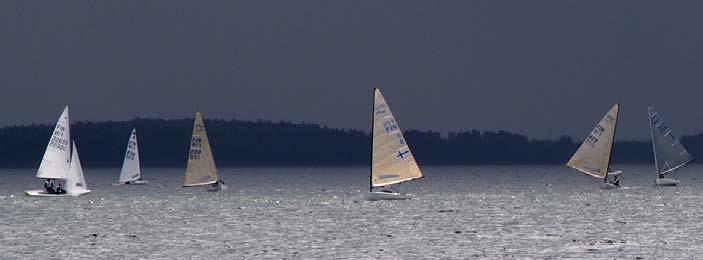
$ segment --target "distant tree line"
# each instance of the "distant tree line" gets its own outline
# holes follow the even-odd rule
[[[369,163],[371,139],[365,131],[330,128],[308,123],[226,120],[213,119],[205,122],[217,165],[224,166],[292,165],[363,165]],[[446,137],[437,132],[410,130],[403,133],[420,165],[440,164],[445,165],[480,164],[564,164],[578,147],[581,141],[564,136],[556,140],[532,140],[523,135],[501,131],[482,131],[475,130],[449,133]],[[143,166],[172,166],[185,167],[193,123],[192,119],[167,120],[161,119],[135,119],[130,121],[80,122],[71,125],[71,135],[76,144],[83,163],[88,166],[121,166],[127,141],[132,128],[137,128],[140,158]],[[0,167],[38,167],[54,125],[25,125],[0,128]],[[614,163],[652,163],[653,157],[650,142],[625,141],[615,143],[613,159]],[[698,154],[703,155],[703,134],[691,136],[685,136],[680,139],[694,157]]]

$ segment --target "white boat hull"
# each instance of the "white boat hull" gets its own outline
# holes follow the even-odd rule
[[[131,181],[130,183],[116,183],[113,185],[144,185],[148,184],[148,180],[139,180],[135,181]]]
[[[381,192],[369,192],[364,194],[364,199],[368,201],[389,200],[408,200],[412,198],[411,196],[404,194],[397,193]]]
[[[85,190],[77,192],[73,192],[70,194],[66,193],[62,194],[55,194],[49,193],[44,190],[27,190],[23,193],[27,196],[48,197],[54,197],[73,196],[77,196],[91,192],[89,191],[91,190]]]
[[[212,187],[207,191],[213,192],[217,192],[225,190],[228,188],[226,184],[224,184],[220,183],[217,187]]]
[[[601,184],[601,189],[617,189],[621,187],[619,186],[617,186],[611,183],[605,183]]]
[[[658,186],[675,186],[681,183],[680,182],[680,181],[676,179],[672,178],[656,178],[655,181],[655,185]]]

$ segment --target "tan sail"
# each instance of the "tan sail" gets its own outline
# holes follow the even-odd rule
[[[605,178],[609,169],[610,159],[618,117],[619,109],[619,104],[615,104],[600,121],[588,136],[583,143],[567,163],[567,165],[573,168],[595,177],[601,178]]]
[[[422,174],[402,134],[401,130],[395,120],[384,98],[379,90],[375,88],[374,105],[373,128],[372,132],[373,138],[371,181],[372,187],[378,187],[402,182],[422,177]]]
[[[202,117],[200,112],[196,112],[193,131],[191,141],[187,166],[184,184],[184,186],[192,186],[212,184],[218,181],[218,176],[211,149]]]

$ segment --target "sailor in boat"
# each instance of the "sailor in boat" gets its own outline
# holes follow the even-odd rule
[[[46,179],[44,185],[46,192],[50,194],[54,194],[56,191],[54,189],[54,184],[52,179]]]
[[[60,184],[59,182],[55,192],[57,194],[66,194],[66,190],[62,188],[61,182]]]
[[[211,184],[211,188],[215,189],[216,188],[220,188],[218,187],[222,184],[226,184],[221,180],[219,180],[216,182]]]
[[[382,192],[389,193],[399,193],[397,189],[393,186],[391,185],[387,185],[380,188],[381,193]]]
[[[619,187],[619,176],[614,176],[611,182],[614,185]]]

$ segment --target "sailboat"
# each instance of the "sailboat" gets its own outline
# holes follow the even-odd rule
[[[423,176],[405,139],[388,105],[379,89],[375,88],[374,93],[372,123],[372,145],[370,179],[370,184],[369,193],[365,193],[365,199],[373,201],[376,200],[401,200],[410,199],[411,197],[405,194],[401,194],[393,185],[423,177]]]
[[[140,167],[140,162],[138,146],[136,131],[136,129],[132,129],[126,149],[122,167],[118,182],[118,185],[125,184],[130,184],[135,185],[142,184],[146,184],[149,182],[142,179]]]
[[[681,182],[676,177],[677,170],[687,164],[695,160],[686,149],[674,135],[666,123],[659,117],[658,112],[654,111],[653,107],[650,105],[648,106],[650,129],[654,158],[657,174],[655,181],[655,186],[675,186]]]
[[[73,149],[71,149],[69,117],[69,110],[67,105],[62,112],[55,126],[36,175],[37,178],[55,180],[59,181],[64,180],[66,185],[65,189],[66,193],[61,194],[51,193],[46,190],[26,190],[24,195],[33,196],[68,196],[66,195],[76,196],[90,192],[87,188],[82,169],[75,144],[73,144]]]
[[[598,123],[568,162],[567,166],[573,168],[593,177],[599,178],[604,180],[602,188],[606,189],[619,188],[619,176],[623,171],[611,171],[610,166],[612,151],[616,130],[619,111],[619,104],[615,104]]]
[[[219,178],[203,120],[200,112],[198,111],[195,116],[194,125],[192,135],[184,184],[183,187],[188,187],[210,185],[210,191],[216,191],[225,190],[227,187],[223,181]]]

